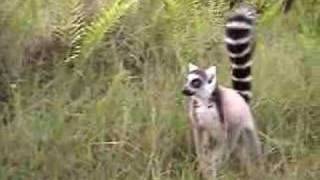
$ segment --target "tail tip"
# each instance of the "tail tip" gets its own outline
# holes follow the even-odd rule
[[[257,10],[255,6],[251,4],[247,3],[242,3],[240,4],[239,5],[239,6],[235,8],[235,9],[231,15],[232,16],[237,16],[239,15],[244,16],[250,19],[255,20],[257,17]]]

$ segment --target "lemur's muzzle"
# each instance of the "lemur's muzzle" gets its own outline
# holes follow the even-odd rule
[[[182,91],[183,94],[187,96],[190,96],[195,95],[193,94],[195,93],[190,90],[186,88],[185,87]]]

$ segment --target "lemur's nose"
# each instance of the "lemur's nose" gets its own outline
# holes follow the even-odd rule
[[[187,96],[191,96],[195,93],[186,88],[185,87],[182,91],[183,94]]]

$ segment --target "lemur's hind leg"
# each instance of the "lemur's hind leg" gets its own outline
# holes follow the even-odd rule
[[[254,161],[258,160],[260,159],[262,154],[261,143],[256,130],[255,129],[251,129],[247,128],[243,130],[243,134],[247,149],[249,149],[249,152]]]
[[[250,172],[250,168],[251,169],[256,166],[254,165],[259,165],[260,167],[261,163],[260,160],[262,152],[261,151],[261,144],[256,131],[252,128],[245,128],[241,130],[241,134],[239,140],[239,146],[238,146],[236,155],[237,155],[242,165],[245,166],[246,170]]]
[[[226,141],[227,146],[225,154],[225,160],[230,160],[231,155],[235,153],[238,149],[239,145],[239,140],[241,135],[241,131],[240,126],[234,126],[228,130],[227,137],[227,143]]]

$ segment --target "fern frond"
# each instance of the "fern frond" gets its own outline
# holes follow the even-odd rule
[[[65,62],[69,62],[79,57],[81,49],[82,40],[85,35],[86,19],[84,11],[84,6],[81,0],[75,0],[72,4],[71,16],[70,23],[70,27],[68,27],[67,33],[67,37],[70,49],[69,50],[67,58]]]
[[[99,16],[90,24],[86,27],[86,34],[83,40],[83,42],[81,50],[83,57],[86,58],[91,54],[94,49],[103,39],[105,34],[113,29],[119,21],[122,16],[126,13],[128,9],[138,2],[137,0],[130,0],[127,2],[121,3],[121,0],[117,0],[112,6],[111,8],[107,9],[103,9],[103,10]]]
[[[125,14],[130,7],[138,1],[136,0],[130,0],[127,2],[122,2],[122,0],[118,0],[109,8],[105,8],[101,10],[101,11],[93,21],[89,23],[85,20],[85,14],[83,10],[83,5],[80,0],[75,5],[72,9],[73,9],[72,14],[71,26],[68,30],[68,34],[67,34],[70,44],[70,50],[65,61],[65,62],[69,62],[73,61],[77,59],[85,59],[90,56],[92,52],[95,48],[103,39],[106,33],[111,31],[116,25],[119,21],[121,17]]]

